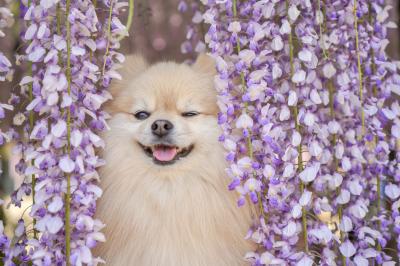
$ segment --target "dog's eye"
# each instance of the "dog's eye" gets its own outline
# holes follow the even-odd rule
[[[145,111],[139,111],[134,114],[135,118],[137,118],[139,120],[143,120],[147,119],[150,115],[151,114]]]
[[[186,112],[182,113],[182,116],[185,117],[190,117],[194,116],[199,115],[199,113],[195,111],[189,111],[191,112]]]

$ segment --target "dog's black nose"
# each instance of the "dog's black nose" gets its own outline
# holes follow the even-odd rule
[[[166,120],[156,120],[152,125],[151,127],[152,131],[153,134],[159,137],[162,137],[166,135],[173,129],[173,125],[170,121]]]

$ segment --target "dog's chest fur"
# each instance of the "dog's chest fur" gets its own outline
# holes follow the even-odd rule
[[[220,154],[209,155],[204,166],[195,170],[187,168],[174,172],[163,171],[159,168],[144,168],[139,165],[131,165],[136,159],[130,157],[129,151],[110,152],[104,156],[108,164],[102,171],[102,185],[104,189],[104,194],[98,205],[98,216],[106,225],[105,231],[107,242],[97,248],[96,253],[105,259],[108,265],[169,266],[223,266],[244,265],[243,258],[245,252],[251,249],[248,242],[243,239],[250,222],[250,214],[245,210],[237,208],[233,193],[226,190],[224,179],[224,167],[220,162]]]

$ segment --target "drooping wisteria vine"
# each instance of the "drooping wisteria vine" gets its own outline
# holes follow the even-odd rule
[[[22,184],[13,194],[11,204],[18,206],[29,196],[34,203],[26,211],[32,219],[31,223],[19,222],[12,240],[2,236],[3,225],[0,229],[0,243],[3,262],[7,265],[95,265],[103,260],[92,256],[91,249],[100,241],[105,241],[105,237],[100,231],[104,225],[94,217],[97,198],[101,196],[102,192],[98,185],[99,177],[96,169],[104,163],[96,152],[104,147],[104,143],[98,134],[107,127],[106,123],[107,113],[102,110],[102,104],[111,98],[107,90],[113,78],[120,78],[117,71],[124,59],[123,55],[118,52],[120,41],[127,33],[127,27],[120,22],[122,11],[128,9],[128,2],[115,0],[95,1],[24,0],[19,3],[22,52],[17,57],[17,65],[25,72],[16,90],[13,104],[19,104],[22,110],[13,117],[14,126],[20,129],[21,135],[14,150],[22,158],[16,166],[17,172],[25,178]],[[1,73],[6,75],[12,64],[1,57],[2,64]]]
[[[206,47],[204,39],[205,31],[205,26],[203,20],[203,6],[201,1],[194,1],[180,0],[178,4],[178,11],[192,18],[186,26],[186,32],[185,41],[181,45],[181,52],[184,54],[188,54],[192,56],[205,52]]]
[[[0,7],[0,37],[3,38],[6,36],[5,31],[13,25],[15,21],[14,16],[7,5],[3,7]],[[4,53],[0,52],[0,82],[11,81],[14,71],[12,64],[9,59]],[[8,256],[13,256],[9,252],[11,245],[11,241],[9,237],[5,234],[3,221],[0,221],[0,258],[2,261],[6,261]],[[5,131],[0,128],[0,147],[11,140],[16,137],[15,132],[11,129]],[[10,97],[10,103],[4,103],[0,102],[0,126],[6,116],[6,111],[13,111],[14,107],[13,106]],[[17,246],[14,246],[14,253],[21,253],[21,248]],[[15,235],[18,235],[21,231],[20,227],[16,231]],[[0,199],[0,209],[4,203],[4,201]],[[0,174],[4,173],[0,164]]]
[[[218,72],[215,81],[220,109],[219,120],[223,133],[220,139],[227,150],[226,158],[230,166],[227,172],[231,181],[229,189],[239,192],[238,205],[246,204],[246,199],[257,206],[257,219],[248,236],[259,245],[258,252],[250,251],[246,256],[254,265],[367,265],[376,264],[395,265],[396,259],[388,243],[392,239],[397,239],[400,230],[399,201],[400,194],[398,153],[399,145],[399,84],[398,65],[387,57],[385,50],[388,43],[387,30],[396,26],[388,20],[390,7],[383,1],[350,0],[346,1],[327,0],[309,1],[233,1],[203,1],[206,7],[202,18],[210,26],[205,38],[210,54],[215,58]]]

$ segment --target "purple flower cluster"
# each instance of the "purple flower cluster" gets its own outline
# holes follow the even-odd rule
[[[399,238],[400,229],[399,138],[400,112],[398,100],[400,82],[397,64],[388,58],[385,52],[388,29],[396,26],[389,20],[388,7],[383,0],[324,0],[308,1],[300,0],[270,1],[206,0],[203,21],[210,25],[205,40],[211,55],[215,58],[218,74],[215,78],[215,85],[218,92],[219,123],[223,130],[220,140],[227,150],[226,159],[230,165],[227,172],[231,181],[229,189],[237,191],[239,207],[249,201],[257,207],[258,218],[247,236],[259,245],[258,252],[250,251],[245,257],[255,265],[370,265],[374,263],[395,266],[395,259],[389,255],[388,242],[393,238]],[[391,212],[387,203],[391,201]],[[394,224],[394,235],[390,229]]]
[[[181,45],[181,52],[184,54],[188,54],[193,55],[205,52],[206,48],[204,41],[205,28],[202,11],[203,6],[201,1],[194,1],[180,0],[178,6],[178,11],[192,18],[187,26],[186,24],[186,39]]]
[[[9,8],[5,7],[0,7],[0,37],[4,37],[5,35],[4,29],[12,27],[14,23],[14,17],[12,13]],[[12,65],[8,58],[1,52],[0,53],[0,81],[11,80],[13,73]],[[1,108],[0,110],[0,118],[1,116]]]
[[[9,263],[14,257],[26,258],[26,254],[25,247],[26,241],[19,239],[24,239],[25,231],[24,222],[20,220],[15,230],[14,239],[10,239],[4,232],[4,228],[3,221],[0,221],[0,258],[4,263],[6,265],[12,265]],[[14,23],[14,16],[8,7],[0,7],[0,37],[5,37],[6,35],[4,31],[8,28],[12,27]],[[0,81],[11,81],[14,73],[14,69],[9,59],[4,54],[0,52]],[[6,116],[6,111],[13,111],[14,107],[13,106],[15,97],[13,94],[7,103],[0,103],[0,124]],[[0,130],[0,146],[18,137],[15,131],[11,128],[6,131]],[[1,208],[4,202],[0,199],[0,206]],[[11,240],[15,242],[11,249]],[[0,165],[0,174],[2,174],[2,170]]]
[[[100,231],[103,226],[102,222],[94,218],[96,202],[103,192],[98,185],[99,177],[96,169],[104,163],[98,154],[98,150],[104,148],[104,142],[97,133],[107,128],[107,113],[102,110],[102,104],[112,97],[107,90],[112,78],[120,78],[117,71],[124,59],[123,55],[118,52],[121,38],[127,35],[126,27],[119,21],[120,14],[127,6],[126,1],[110,0],[99,1],[95,4],[91,1],[30,0],[21,2],[20,9],[24,27],[21,37],[24,44],[24,53],[18,57],[18,63],[26,68],[25,74],[19,83],[18,96],[13,97],[15,103],[23,104],[24,110],[14,116],[13,122],[16,127],[20,127],[23,133],[14,151],[20,154],[22,159],[16,166],[17,172],[25,177],[23,184],[12,194],[12,203],[19,207],[26,196],[32,197],[33,203],[29,210],[29,214],[33,219],[33,223],[25,226],[22,219],[18,225],[12,242],[2,236],[2,226],[0,233],[0,243],[5,265],[24,265],[30,263],[34,265],[95,265],[103,260],[93,257],[91,250],[100,241],[105,241],[105,237]],[[1,65],[1,73],[6,69]],[[104,22],[98,19],[104,17]]]
[[[13,76],[14,70],[10,61],[4,53],[0,52],[0,82],[11,81]],[[0,7],[0,39],[6,36],[4,31],[8,28],[12,27],[14,23],[14,17],[12,13],[9,8],[5,7]],[[11,101],[11,99],[9,103],[0,103],[0,122],[4,119],[7,111],[11,111],[14,109]],[[0,127],[0,146],[2,145],[7,141],[11,140],[14,134],[12,130],[5,132],[4,133]],[[1,174],[1,167],[0,172]]]

